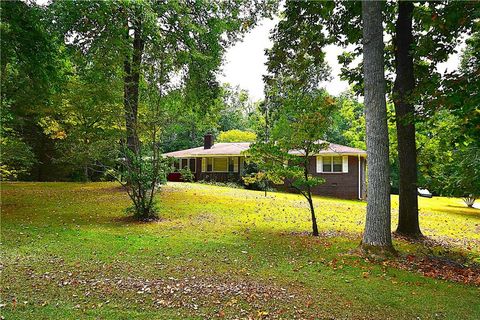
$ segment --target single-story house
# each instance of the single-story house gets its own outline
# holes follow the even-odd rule
[[[315,187],[313,191],[315,194],[350,199],[364,199],[366,195],[366,151],[359,149],[341,145],[329,143],[329,146],[310,159],[310,172],[325,179],[325,183]],[[245,160],[243,152],[249,149],[250,143],[243,142],[235,143],[214,143],[213,135],[207,134],[204,138],[204,146],[166,153],[163,155],[179,159],[175,166],[176,172],[171,173],[168,178],[171,181],[181,181],[181,176],[177,170],[188,167],[194,175],[196,181],[201,180],[228,181],[236,180],[241,181]],[[292,153],[301,156],[299,152],[292,151]]]

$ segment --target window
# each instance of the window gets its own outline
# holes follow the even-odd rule
[[[342,172],[342,157],[332,157],[333,159],[333,172]]]
[[[210,157],[206,158],[202,158],[202,172],[239,172],[239,161],[238,157]]]
[[[182,169],[188,167],[188,163],[189,159],[181,159],[180,169]]]
[[[238,170],[238,158],[236,157],[229,157],[228,160],[228,171],[231,172],[237,172]]]
[[[322,157],[323,159],[323,172],[332,172],[332,157]]]
[[[224,157],[226,158],[213,158],[213,171],[220,172],[227,172],[228,170],[228,158]]]
[[[206,171],[209,172],[213,171],[213,158],[206,158],[207,162],[207,166]]]
[[[189,168],[192,173],[195,173],[196,171],[196,160],[194,157],[193,159],[189,159]]]
[[[334,173],[342,173],[340,172],[347,173],[348,171],[348,156],[317,156],[317,172]]]

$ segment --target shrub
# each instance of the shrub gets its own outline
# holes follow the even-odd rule
[[[183,181],[188,182],[193,182],[195,177],[193,173],[192,173],[188,167],[186,167],[179,170],[180,175],[181,173],[182,179]]]

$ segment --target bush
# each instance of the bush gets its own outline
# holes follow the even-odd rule
[[[180,175],[181,173],[182,179],[183,181],[188,182],[193,182],[195,178],[194,174],[192,173],[188,167],[187,167],[179,170]]]

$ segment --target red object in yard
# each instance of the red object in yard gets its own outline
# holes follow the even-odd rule
[[[181,174],[178,172],[171,172],[173,173],[169,173],[167,177],[167,181],[180,182],[184,181],[182,179],[182,178]]]

